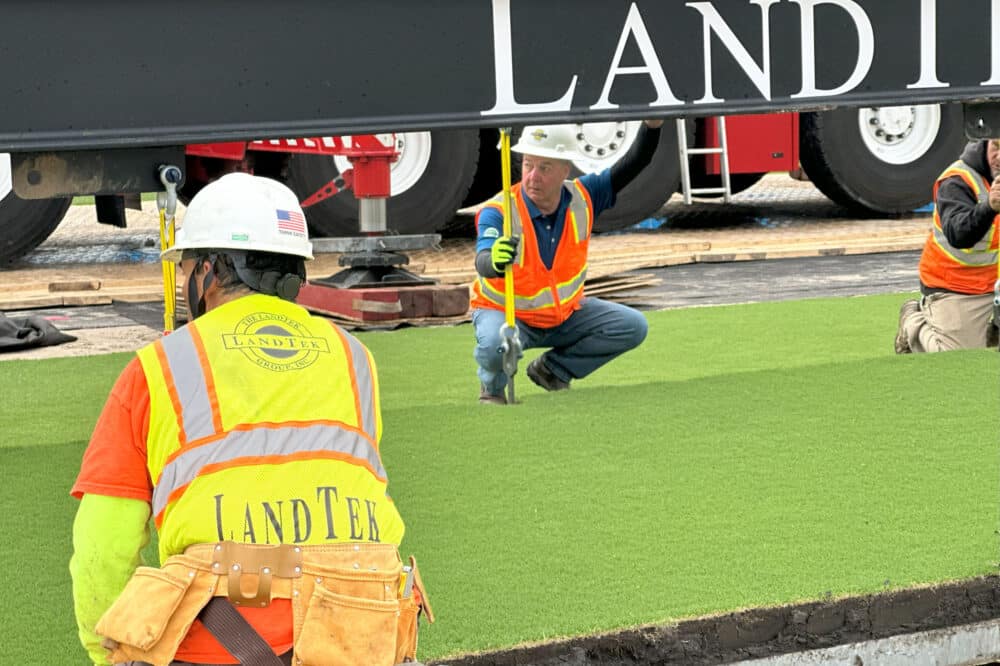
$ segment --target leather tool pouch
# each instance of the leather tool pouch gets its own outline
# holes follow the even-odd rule
[[[416,660],[418,617],[422,609],[430,622],[433,617],[415,559],[410,557],[410,586],[406,585],[407,577],[397,559],[395,566],[378,568],[361,566],[357,569],[307,566],[307,575],[303,579],[306,602],[303,622],[296,638],[295,657],[304,666],[387,666]]]
[[[96,633],[106,638],[105,645],[112,648],[112,663],[140,660],[155,664],[168,664],[172,659],[182,639],[209,596],[205,595],[198,601],[189,593],[197,577],[195,571],[183,566],[172,566],[164,568],[138,567],[115,602],[102,617],[96,627]]]

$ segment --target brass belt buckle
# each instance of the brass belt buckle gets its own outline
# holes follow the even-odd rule
[[[285,578],[297,578],[302,576],[302,548],[288,544],[276,545],[261,545],[241,544],[233,542],[222,542],[215,545],[213,550],[212,569],[214,573],[221,575],[225,570],[228,580],[228,598],[235,605],[262,607],[269,606],[272,580],[274,576]],[[242,574],[255,574],[259,577],[256,588],[250,595],[245,592],[242,585]]]

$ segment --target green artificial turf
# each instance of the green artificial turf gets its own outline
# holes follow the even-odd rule
[[[73,196],[72,205],[91,205],[95,203],[94,196],[90,195]],[[141,193],[141,201],[145,202],[150,201],[156,201],[157,193]]]
[[[718,307],[648,313],[651,331],[645,344],[563,393],[545,395],[521,374],[516,385],[524,404],[511,407],[479,406],[470,326],[361,334],[379,364],[384,416],[383,460],[390,476],[390,490],[408,526],[402,554],[417,554],[439,621],[421,633],[421,655],[428,658],[727,610],[961,579],[997,570],[1000,355],[991,350],[895,357],[891,344],[901,295]],[[2,612],[6,635],[0,663],[84,663],[74,632],[67,567],[74,500],[66,497],[90,431],[113,379],[129,354],[80,359],[0,362],[7,399],[0,407],[3,529],[8,536],[0,546],[8,596]]]

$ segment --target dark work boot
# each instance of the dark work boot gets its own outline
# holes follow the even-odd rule
[[[503,394],[491,394],[485,385],[481,383],[481,389],[479,399],[480,404],[492,404],[503,405],[507,404],[507,400]]]
[[[551,371],[545,363],[543,354],[531,362],[528,366],[526,372],[529,378],[537,385],[548,391],[555,391],[570,389],[570,383],[559,378]]]

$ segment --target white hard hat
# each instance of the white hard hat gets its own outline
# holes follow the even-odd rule
[[[312,245],[308,238],[305,217],[297,197],[291,189],[272,179],[238,172],[228,174],[207,185],[195,195],[185,213],[183,226],[179,228],[174,245],[160,254],[165,261],[180,261],[183,250],[196,249],[212,249],[267,252],[312,259]]]
[[[523,130],[517,144],[511,147],[512,151],[535,156],[569,160],[579,159],[584,157],[580,152],[578,135],[580,131],[578,125],[568,124],[566,125],[534,126],[526,126]]]

